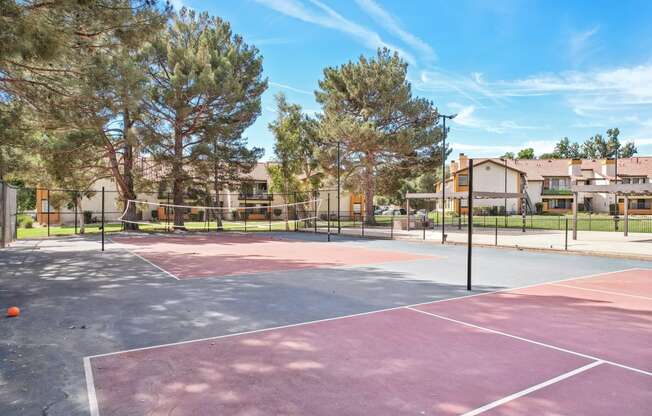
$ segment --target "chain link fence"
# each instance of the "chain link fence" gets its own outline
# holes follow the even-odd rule
[[[17,239],[17,221],[18,217],[17,200],[17,188],[14,187],[0,180],[0,248],[4,248]]]

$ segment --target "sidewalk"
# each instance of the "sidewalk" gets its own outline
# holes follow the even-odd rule
[[[586,254],[633,258],[652,261],[652,233],[630,233],[627,238],[620,232],[586,231],[579,231],[577,240],[572,240],[572,231],[568,230],[567,249],[566,251],[566,235],[564,231],[550,230],[535,230],[527,229],[525,233],[518,229],[498,229],[497,240],[494,228],[474,228],[473,239],[473,244],[493,246],[506,247],[512,247],[541,250],[565,251]],[[391,230],[387,228],[365,227],[363,236],[372,237],[390,238],[393,234],[393,239],[422,240],[431,241],[441,241],[441,229],[429,229],[425,231],[421,230]],[[447,243],[467,244],[468,232],[464,226],[461,230],[456,226],[446,227]],[[342,234],[362,236],[362,228],[342,228]],[[338,230],[331,228],[331,234],[336,234]],[[320,227],[320,232],[327,232],[326,228]]]

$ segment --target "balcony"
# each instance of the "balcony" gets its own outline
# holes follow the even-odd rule
[[[571,189],[565,188],[544,188],[546,189],[542,189],[542,195],[571,195],[573,194]]]
[[[248,191],[246,192],[240,192],[239,195],[239,199],[242,200],[246,199],[249,200],[262,200],[269,201],[273,199],[273,195],[270,193],[263,191]]]

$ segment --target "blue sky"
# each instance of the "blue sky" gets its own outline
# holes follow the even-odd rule
[[[263,114],[246,133],[250,143],[266,149],[265,159],[273,158],[273,137],[266,127],[274,117],[274,95],[281,91],[311,114],[320,111],[313,94],[326,66],[338,66],[362,55],[373,56],[377,47],[385,46],[398,51],[409,64],[409,78],[415,95],[431,99],[441,112],[460,114],[452,124],[449,138],[455,155],[461,152],[474,156],[494,156],[532,146],[537,153],[551,151],[554,143],[564,136],[580,142],[611,127],[621,128],[621,140],[636,142],[640,155],[652,155],[652,1],[528,1],[506,0],[495,1],[267,0],[224,0],[212,2],[175,0],[175,7],[183,5],[222,17],[231,23],[234,31],[261,50],[270,87],[263,97]]]

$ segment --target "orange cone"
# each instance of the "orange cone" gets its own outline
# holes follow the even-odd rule
[[[15,317],[19,316],[20,312],[20,310],[18,307],[14,306],[7,308],[7,317]]]

